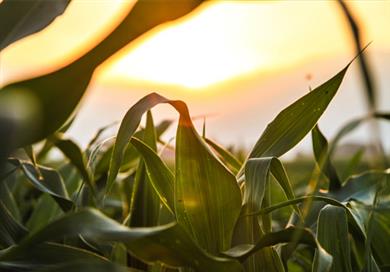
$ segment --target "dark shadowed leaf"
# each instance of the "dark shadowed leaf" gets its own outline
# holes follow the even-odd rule
[[[58,271],[56,268],[60,269],[64,265],[68,264],[70,268],[78,266],[75,264],[89,264],[91,265],[99,263],[103,267],[109,268],[111,263],[106,259],[96,254],[89,251],[74,247],[55,243],[41,243],[33,246],[25,250],[20,250],[17,255],[10,256],[7,258],[2,258],[0,255],[0,268],[6,269],[13,269],[17,271]],[[80,271],[76,269],[67,271]],[[111,267],[116,268],[113,263]],[[116,270],[107,270],[111,272]]]
[[[95,68],[120,49],[143,34],[158,25],[167,21],[176,19],[186,14],[199,5],[202,2],[197,0],[173,1],[165,1],[161,0],[153,1],[147,1],[143,0],[136,3],[129,13],[124,19],[111,33],[111,34],[87,53],[68,65],[60,69],[49,74],[7,85],[1,89],[1,93],[23,96],[27,94],[34,97],[42,112],[42,119],[41,126],[33,133],[25,133],[19,141],[15,143],[16,147],[20,147],[37,142],[53,133],[61,127],[72,115],[80,100],[84,94],[89,83]]]
[[[50,195],[46,194],[37,199],[37,200],[31,215],[26,223],[26,227],[31,231],[35,231],[43,227],[50,222],[54,220],[61,215],[62,215],[62,211],[59,206],[55,204],[55,201]]]
[[[184,229],[175,223],[157,227],[135,228],[128,228],[107,217],[97,210],[91,209],[84,209],[74,213],[68,214],[57,220],[47,225],[43,229],[31,234],[21,241],[18,247],[14,247],[0,256],[0,262],[15,258],[30,247],[48,241],[62,237],[76,237],[80,234],[87,239],[91,239],[110,242],[119,242],[124,243],[133,254],[147,263],[151,263],[160,261],[170,266],[177,267],[187,266],[193,268],[197,271],[230,271],[235,272],[241,271],[241,266],[237,261],[230,259],[211,256],[195,244]]]
[[[32,164],[15,159],[9,159],[9,162],[14,165],[19,166],[22,170],[27,179],[28,179],[35,188],[44,193],[47,193],[53,197],[61,208],[65,211],[70,210],[73,206],[73,202],[70,200],[62,178],[56,170],[41,166],[39,166],[39,174],[36,168]]]
[[[13,245],[17,243],[23,236],[27,234],[27,229],[20,224],[12,215],[8,209],[6,207],[0,199],[0,245],[5,247]]]
[[[240,260],[242,262],[255,253],[261,249],[282,243],[287,243],[291,241],[295,236],[298,231],[300,232],[299,239],[299,243],[305,244],[310,246],[316,248],[318,253],[316,260],[319,265],[317,266],[317,270],[312,270],[315,271],[328,272],[332,262],[332,256],[324,249],[321,246],[313,235],[310,230],[306,229],[298,229],[294,227],[290,227],[283,230],[264,234],[256,244],[244,244],[238,245],[234,247],[229,250],[224,252],[224,255]]]
[[[77,169],[85,182],[94,193],[94,186],[92,176],[87,166],[87,160],[84,154],[78,145],[71,140],[66,138],[62,134],[55,134],[51,139],[56,147],[64,154]]]
[[[312,130],[312,144],[315,157],[317,164],[322,166],[322,170],[325,175],[329,181],[329,190],[332,191],[339,189],[341,186],[341,182],[337,174],[336,170],[330,160],[328,152],[328,141],[322,133],[317,124]]]
[[[0,51],[12,43],[18,40],[41,30],[51,23],[55,18],[63,13],[71,0],[57,0],[55,1],[45,0],[23,1],[5,0],[0,4]]]

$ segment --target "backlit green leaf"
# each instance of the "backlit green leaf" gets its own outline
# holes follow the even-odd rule
[[[233,228],[240,212],[241,200],[240,191],[234,176],[215,156],[209,149],[207,145],[198,134],[193,126],[187,107],[182,101],[173,101],[153,93],[141,99],[127,112],[121,124],[115,144],[111,160],[107,188],[108,192],[114,182],[122,161],[124,152],[132,135],[137,128],[144,113],[151,108],[160,103],[169,103],[180,113],[180,117],[176,140],[176,176],[175,183],[175,212],[178,222],[182,224],[202,247],[214,254],[230,247]]]
[[[140,152],[142,156],[146,166],[146,170],[150,180],[155,190],[159,196],[163,204],[174,214],[174,185],[175,179],[174,175],[168,167],[154,151],[142,141],[138,139],[133,137],[131,140],[131,144]]]
[[[307,133],[313,128],[325,110],[336,93],[340,85],[349,66],[349,63],[345,68],[332,78],[306,95],[299,99],[279,113],[271,123],[269,123],[267,127],[255,145],[248,158],[269,157],[278,157],[284,154],[302,140]]]
[[[129,224],[130,226],[139,227],[155,226],[158,224],[158,220],[160,207],[160,201],[158,196],[152,185],[151,181],[146,173],[145,165],[143,161],[141,160],[137,169],[132,194],[130,209],[130,219]],[[152,150],[157,151],[156,134],[153,120],[151,112],[148,110],[147,115],[146,126],[142,135],[144,141]]]

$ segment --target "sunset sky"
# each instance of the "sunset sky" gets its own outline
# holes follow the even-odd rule
[[[97,70],[81,108],[80,115],[69,133],[83,144],[96,129],[122,117],[128,108],[140,98],[151,91],[156,91],[170,98],[182,99],[187,102],[194,116],[207,115],[207,132],[209,136],[227,144],[240,143],[249,148],[258,137],[265,127],[280,110],[308,91],[309,86],[315,87],[336,73],[354,57],[354,50],[351,35],[336,1],[251,1],[245,2],[221,1],[205,4],[184,18],[161,26],[151,31],[115,55]],[[129,1],[95,0],[73,0],[64,14],[45,30],[16,43],[1,52],[0,61],[0,85],[53,70],[69,62],[92,47],[114,27],[133,3]],[[385,109],[390,107],[390,94],[384,90],[390,88],[390,82],[386,75],[390,68],[390,1],[348,1],[350,7],[361,24],[365,43],[372,42],[367,52],[374,71],[380,98],[380,108]],[[357,65],[352,65],[340,92],[320,123],[328,136],[332,136],[338,127],[346,121],[365,112],[364,103]],[[154,110],[156,120],[176,117],[175,112],[162,105]],[[357,141],[364,136],[364,128],[352,138]],[[306,150],[308,145],[306,140],[300,147]],[[308,73],[312,79],[307,81]]]

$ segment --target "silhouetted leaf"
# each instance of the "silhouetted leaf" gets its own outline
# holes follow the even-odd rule
[[[60,69],[49,74],[7,85],[2,88],[0,92],[3,95],[31,96],[36,100],[41,112],[41,121],[40,126],[36,126],[36,131],[31,131],[24,129],[25,133],[22,136],[15,144],[16,147],[21,147],[41,140],[58,130],[72,115],[80,100],[84,94],[89,83],[95,68],[107,59],[117,51],[146,32],[158,25],[167,21],[176,19],[188,13],[200,4],[201,0],[169,1],[158,0],[154,1],[147,1],[143,0],[137,2],[128,14],[118,26],[102,41],[87,53],[68,65]],[[21,109],[19,108],[14,111],[17,116]]]
[[[321,166],[322,171],[329,180],[329,190],[332,191],[339,189],[341,186],[341,182],[337,174],[337,172],[330,160],[328,149],[328,141],[322,133],[317,124],[312,130],[312,141],[313,149],[315,157],[317,164]]]
[[[57,0],[55,1],[45,0],[23,1],[5,0],[0,3],[0,25],[2,26],[0,29],[0,51],[12,43],[18,40],[41,30],[51,23],[55,18],[63,13],[71,0]]]

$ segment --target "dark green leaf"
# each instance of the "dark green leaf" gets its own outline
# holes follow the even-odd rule
[[[115,265],[111,263],[106,259],[94,253],[81,249],[65,245],[53,243],[41,243],[33,246],[23,251],[20,250],[17,255],[11,256],[4,258],[0,261],[0,268],[8,269],[13,269],[19,271],[59,271],[55,269],[60,269],[65,265],[69,265],[69,268],[76,267],[80,264],[91,264],[89,265],[99,264],[103,267],[108,268],[115,268]],[[67,271],[80,271],[76,269]],[[108,270],[112,272],[116,270]]]
[[[329,180],[329,190],[332,191],[339,189],[341,186],[341,182],[337,174],[336,170],[330,160],[328,152],[328,141],[322,133],[317,124],[312,130],[312,141],[313,149],[316,161],[319,166],[321,166],[322,171]]]
[[[38,173],[36,169],[32,164],[14,159],[10,159],[9,162],[16,166],[20,166],[24,174],[34,187],[43,193],[47,193],[51,195],[65,212],[73,207],[73,202],[70,200],[63,181],[61,177],[58,172],[52,169],[40,166],[39,169],[40,173]]]
[[[11,214],[15,219],[19,220],[21,219],[21,215],[18,206],[14,197],[14,196],[10,190],[6,180],[0,180],[0,198],[3,203],[8,210],[9,210]]]
[[[299,229],[294,227],[290,227],[283,230],[264,234],[256,244],[244,244],[234,247],[229,250],[224,252],[224,255],[240,260],[242,262],[259,250],[268,247],[282,243],[287,243],[292,241],[296,236],[299,231],[299,242],[310,246],[316,248],[318,253],[317,257],[317,261],[318,265],[316,271],[328,271],[332,263],[332,257],[326,250],[322,248],[313,235],[308,229]]]
[[[295,197],[289,180],[285,170],[281,162],[276,158],[259,158],[248,160],[245,170],[245,189],[243,201],[243,205],[249,205],[250,207],[249,211],[254,212],[260,210],[262,207],[263,200],[265,193],[265,189],[269,180],[270,174],[272,174],[278,182],[286,196],[288,200],[293,200]],[[300,214],[299,208],[294,207],[295,211]]]
[[[258,219],[257,216],[253,218],[249,218],[243,215],[251,213],[257,212],[263,208],[267,208],[269,204],[266,200],[266,193],[270,185],[269,182],[270,174],[272,174],[278,182],[289,200],[295,199],[293,191],[283,166],[277,158],[260,158],[248,160],[245,169],[245,184],[243,200],[243,207],[241,211],[241,215],[236,226],[234,244],[249,243],[253,244],[258,242],[266,232],[270,231],[271,227],[271,220],[265,216]],[[272,248],[265,248],[249,259],[246,263],[246,267],[248,271],[268,271],[266,270],[280,271],[283,269],[280,258]],[[298,209],[294,204],[294,208],[299,215],[300,213]],[[265,261],[268,266],[263,266]],[[270,264],[268,260],[274,260]],[[262,228],[260,226],[261,222]]]
[[[62,214],[61,210],[58,205],[55,204],[55,201],[50,195],[46,194],[40,197],[36,202],[33,209],[32,213],[27,222],[26,225],[30,231],[35,231],[40,229],[60,215]]]
[[[157,226],[158,222],[160,206],[160,201],[158,196],[152,185],[151,181],[146,173],[145,165],[143,161],[141,160],[137,169],[136,175],[133,187],[130,210],[130,226],[139,227]],[[147,112],[146,126],[144,130],[143,137],[144,142],[154,151],[157,152],[156,134],[151,111]]]
[[[108,272],[106,271],[115,272],[141,272],[141,270],[138,270],[119,265],[111,262],[107,262],[92,260],[94,261],[79,260],[81,261],[73,261],[69,263],[64,263],[50,266],[46,268],[34,270],[34,272],[66,272],[73,271],[94,272]]]
[[[22,226],[19,222],[17,222],[10,212],[6,207],[0,199],[0,245],[5,246],[9,246],[13,245],[20,240],[23,236],[27,234],[27,232],[26,228]]]
[[[345,208],[327,205],[320,212],[317,225],[317,238],[319,242],[326,251],[333,256],[333,261],[331,271],[337,272],[346,271],[344,272],[352,271],[351,260],[351,254],[349,238],[347,214]]]
[[[33,246],[43,242],[64,237],[76,237],[81,235],[87,239],[124,243],[133,254],[147,263],[152,263],[159,261],[173,267],[180,267],[185,266],[194,268],[197,271],[230,271],[235,272],[241,271],[241,266],[237,261],[230,259],[211,256],[195,244],[184,229],[175,223],[157,227],[137,228],[130,229],[107,217],[98,211],[93,209],[83,209],[65,216],[49,224],[42,229],[28,236],[20,242],[19,246],[12,248],[4,254],[0,256],[0,262],[15,258],[22,252]]]
[[[239,160],[235,158],[233,154],[232,154],[227,150],[221,146],[210,139],[206,138],[204,138],[208,145],[210,145],[216,152],[218,156],[229,168],[233,173],[233,174],[237,174],[240,169],[242,165],[242,163],[238,161]]]
[[[79,146],[71,140],[63,137],[65,136],[57,134],[51,138],[57,148],[59,148],[64,155],[69,159],[71,163],[75,166],[86,183],[93,192],[95,192],[92,176],[87,166],[87,160],[84,154],[81,150]]]
[[[199,244],[210,252],[216,253],[229,247],[234,225],[238,217],[241,204],[241,195],[235,178],[230,172],[213,154],[195,130],[191,121],[187,107],[182,101],[173,101],[153,93],[141,99],[127,112],[122,122],[117,136],[111,161],[108,182],[108,192],[114,181],[122,162],[124,151],[132,135],[137,128],[143,114],[151,108],[160,103],[169,103],[180,113],[180,117],[176,140],[176,166],[175,195],[175,213],[179,222],[185,227]]]
[[[174,214],[174,187],[175,177],[171,171],[156,153],[149,147],[145,143],[135,137],[131,138],[131,143],[141,154],[145,163],[147,172],[149,179],[163,204]]]

